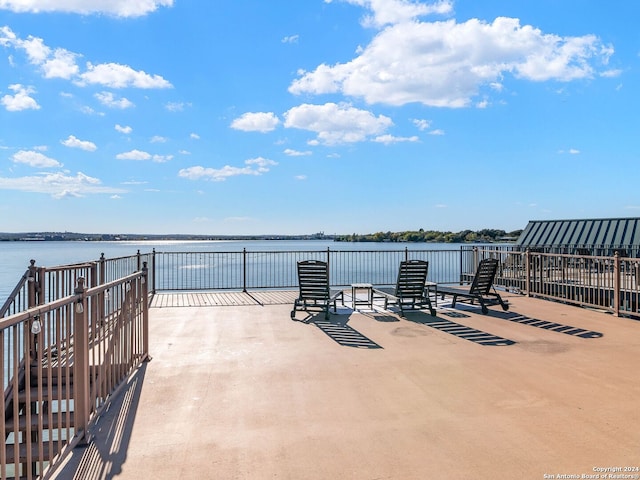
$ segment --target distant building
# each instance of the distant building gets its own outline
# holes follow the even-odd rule
[[[623,257],[640,257],[640,218],[615,218],[611,219],[546,220],[530,221],[516,242],[516,246],[523,250],[528,249],[540,252],[611,256],[617,251]]]

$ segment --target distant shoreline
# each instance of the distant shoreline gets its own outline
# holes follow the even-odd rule
[[[0,241],[107,241],[161,241],[165,240],[184,241],[205,241],[228,240],[334,240],[334,235],[315,234],[309,235],[203,235],[181,234],[88,234],[63,232],[65,233],[46,232],[48,233],[0,233]]]
[[[402,243],[507,243],[514,242],[519,235],[520,231],[507,233],[501,230],[485,230],[475,232],[468,230],[456,233],[448,232],[423,231],[413,232],[393,232],[359,235],[326,235],[322,232],[312,234],[296,235],[278,235],[274,234],[252,235],[204,235],[182,234],[91,234],[71,232],[38,232],[0,233],[0,242],[23,241],[31,241],[35,242],[46,241],[226,241],[233,240],[237,241],[248,240],[318,240],[342,242]]]

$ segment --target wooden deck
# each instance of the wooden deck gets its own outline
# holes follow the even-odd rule
[[[272,305],[293,304],[298,292],[293,290],[288,291],[264,290],[253,290],[249,292],[236,291],[212,292],[181,292],[159,293],[153,296],[151,307],[156,308],[189,307],[237,306],[260,305]]]

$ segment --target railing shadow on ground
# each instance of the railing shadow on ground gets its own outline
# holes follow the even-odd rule
[[[90,443],[83,446],[77,446],[66,461],[63,467],[56,471],[55,478],[60,479],[87,480],[110,480],[122,473],[122,467],[126,461],[129,444],[146,372],[147,364],[143,363],[127,381],[127,385],[112,399],[110,405],[95,421],[89,432],[91,439]]]
[[[430,327],[448,334],[455,335],[453,336],[485,346],[509,346],[518,343],[513,340],[505,338],[454,322],[439,316],[432,316],[426,313],[417,311],[408,313],[405,318],[409,321]],[[439,311],[437,314],[457,317],[457,318],[470,316],[465,314],[460,315],[459,312],[451,312],[456,314],[451,316],[448,312]]]

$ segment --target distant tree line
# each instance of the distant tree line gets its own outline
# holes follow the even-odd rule
[[[444,243],[490,243],[514,241],[521,235],[522,229],[509,232],[497,229],[485,229],[477,231],[465,230],[455,233],[420,229],[416,231],[392,232],[379,232],[371,234],[336,235],[334,240],[346,242],[421,242]]]

